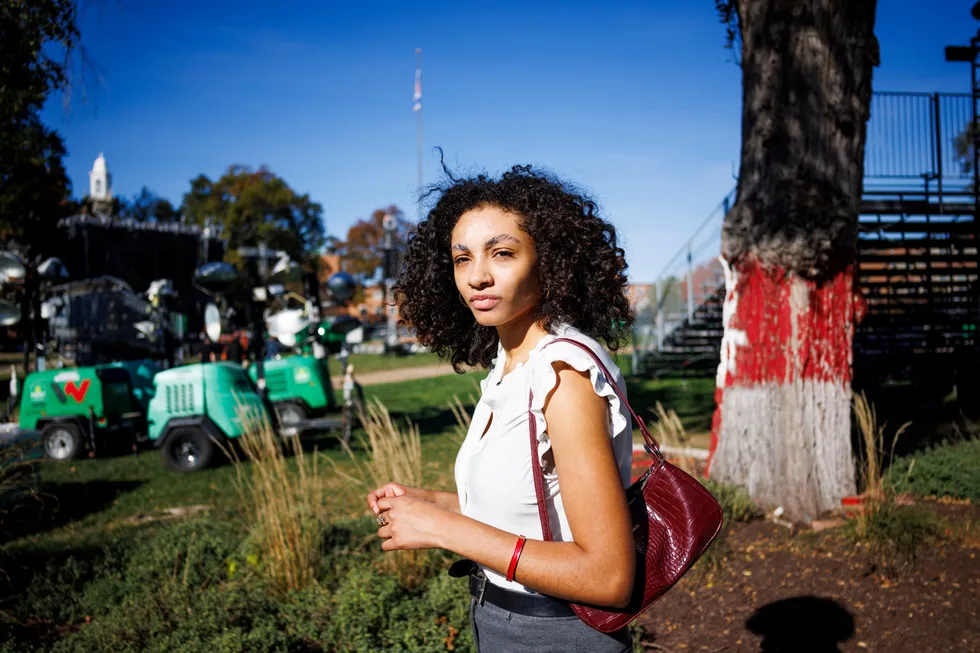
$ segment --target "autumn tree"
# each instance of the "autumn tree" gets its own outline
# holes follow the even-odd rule
[[[855,283],[856,232],[862,187],[866,125],[870,107],[872,72],[878,61],[878,45],[874,33],[876,0],[718,0],[718,5],[739,53],[742,77],[742,142],[737,198],[723,225],[722,257],[726,280],[725,316],[709,468],[713,478],[745,486],[765,506],[783,506],[792,519],[805,520],[840,505],[841,497],[855,492],[855,469],[850,438],[852,340],[860,304]]]
[[[245,166],[236,165],[230,167],[222,177],[214,181],[202,174],[192,180],[190,191],[184,195],[180,211],[188,222],[214,228],[228,244],[227,251],[229,260],[236,260],[236,249],[242,246],[255,246],[263,241],[270,249],[285,250],[294,260],[302,261],[318,254],[324,242],[323,208],[306,194],[298,194],[282,179],[263,166],[256,170]]]
[[[392,241],[395,258],[399,259],[406,246],[409,235],[414,227],[413,223],[407,220],[402,212],[397,206],[392,205],[384,209],[376,209],[368,219],[360,219],[349,228],[346,240],[340,246],[341,259],[345,271],[363,280],[374,276],[383,262],[384,254],[384,239],[383,220],[386,213],[396,217],[396,228]]]

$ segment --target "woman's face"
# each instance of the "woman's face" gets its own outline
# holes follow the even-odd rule
[[[536,250],[530,236],[519,228],[518,217],[497,207],[488,206],[470,210],[462,215],[453,230],[451,238],[451,252],[457,289],[480,325],[497,327],[507,324],[533,310],[540,298],[540,286],[536,271]]]

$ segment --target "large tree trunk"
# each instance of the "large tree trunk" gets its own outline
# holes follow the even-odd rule
[[[723,342],[718,376],[709,473],[716,479],[745,486],[753,497],[767,507],[783,506],[790,518],[804,521],[839,505],[840,498],[855,491],[855,474],[850,435],[852,338],[860,303],[854,284],[856,229],[863,177],[864,143],[871,96],[871,73],[879,55],[874,34],[875,0],[737,0],[742,49],[743,87],[742,151],[736,202],[723,225],[722,258],[726,271]]]

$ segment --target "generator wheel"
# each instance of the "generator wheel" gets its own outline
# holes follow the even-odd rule
[[[210,464],[214,451],[214,444],[210,437],[200,427],[187,426],[178,428],[168,436],[164,447],[163,454],[165,463],[170,469],[181,472],[194,472],[205,468]]]
[[[42,431],[42,439],[45,453],[51,460],[70,460],[76,457],[82,448],[83,444],[82,435],[77,425],[69,423],[54,423],[44,427]]]
[[[294,402],[288,401],[276,404],[275,408],[281,427],[292,427],[308,418],[304,406]]]

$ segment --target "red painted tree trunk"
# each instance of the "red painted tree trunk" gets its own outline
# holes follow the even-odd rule
[[[853,288],[858,210],[862,191],[865,135],[871,96],[871,73],[879,52],[873,32],[876,0],[731,0],[741,42],[743,86],[742,146],[736,202],[725,219],[721,241],[727,291],[709,472],[715,479],[744,486],[766,508],[782,506],[790,518],[803,522],[839,505],[840,498],[855,491],[855,471],[850,438],[852,341],[859,304]]]
[[[815,518],[819,513],[839,506],[839,499],[856,491],[850,434],[852,358],[852,338],[861,303],[853,288],[853,271],[850,267],[823,283],[807,280],[789,271],[765,268],[750,257],[726,271],[726,299],[724,307],[724,335],[716,391],[717,408],[713,422],[709,473],[717,479],[742,485],[764,506],[781,506],[797,519]]]

